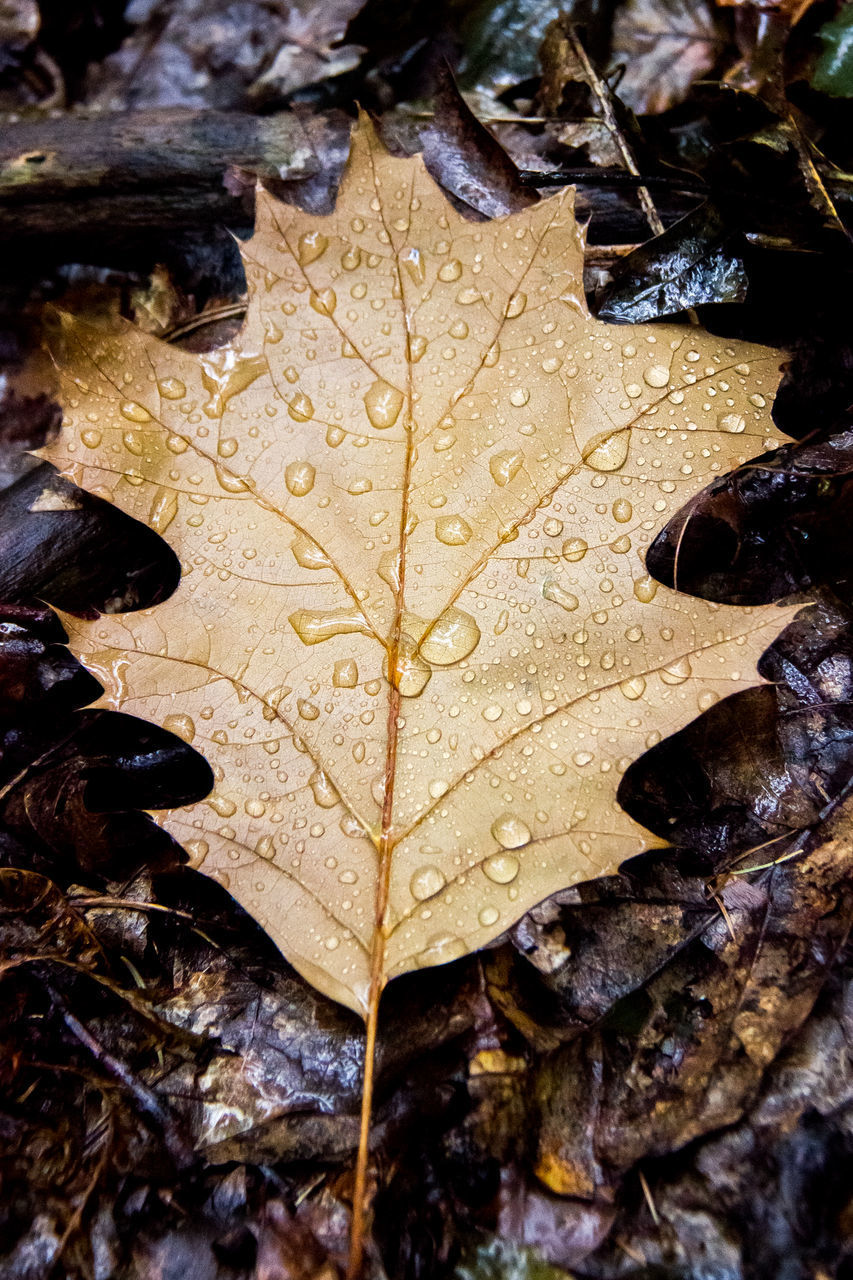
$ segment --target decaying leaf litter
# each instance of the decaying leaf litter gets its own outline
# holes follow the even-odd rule
[[[764,1067],[762,1053],[775,1053],[775,1047],[798,1025],[813,1000],[828,958],[843,941],[844,909],[840,908],[833,913],[841,933],[824,931],[822,958],[810,978],[800,955],[785,956],[783,966],[792,964],[798,976],[785,982],[766,948],[769,934],[761,925],[757,944],[750,941],[752,928],[745,927],[737,945],[743,948],[744,963],[754,971],[754,965],[762,963],[771,975],[769,991],[800,988],[800,1006],[782,1000],[776,1040],[767,1021],[758,1020],[758,1038],[751,1039],[756,1074],[742,1073],[736,1055],[727,1066],[725,1057],[713,1050],[713,1020],[695,988],[700,983],[707,1002],[721,1011],[725,1004],[725,973],[731,973],[728,960],[720,969],[722,988],[717,993],[706,965],[697,967],[697,961],[709,947],[715,955],[717,933],[700,927],[707,918],[709,928],[722,921],[722,940],[735,943],[714,899],[708,899],[706,890],[710,886],[723,902],[730,924],[755,919],[757,924],[767,912],[767,892],[744,895],[734,892],[740,883],[770,877],[773,882],[797,869],[798,858],[776,861],[802,846],[802,836],[785,844],[786,833],[814,824],[826,800],[821,796],[838,794],[839,786],[844,786],[845,739],[843,680],[840,679],[844,668],[844,603],[823,605],[805,617],[793,645],[784,644],[777,659],[764,669],[774,682],[782,676],[787,682],[797,670],[799,674],[786,693],[784,684],[766,686],[766,698],[740,709],[735,698],[733,710],[726,712],[727,704],[699,722],[699,732],[688,731],[684,744],[666,757],[667,787],[654,774],[653,756],[633,783],[634,770],[626,781],[643,789],[643,810],[636,817],[665,836],[675,827],[696,851],[632,867],[624,890],[604,899],[597,915],[608,923],[573,934],[573,921],[588,923],[590,901],[582,890],[575,909],[572,901],[554,902],[549,908],[536,911],[515,932],[516,955],[525,955],[510,968],[489,964],[487,985],[477,978],[479,964],[474,965],[471,987],[453,1013],[453,997],[435,990],[434,1007],[443,1011],[433,1028],[433,1055],[424,1051],[429,1041],[420,1041],[421,1057],[428,1057],[430,1066],[417,1055],[403,1062],[388,1062],[389,1078],[403,1082],[380,1088],[380,1107],[376,1118],[380,1160],[392,1158],[377,1199],[377,1236],[383,1249],[384,1262],[392,1273],[405,1271],[419,1257],[419,1266],[446,1272],[462,1248],[473,1249],[477,1230],[498,1228],[503,1241],[500,1248],[485,1244],[465,1265],[486,1268],[485,1275],[502,1266],[501,1274],[536,1264],[527,1251],[533,1242],[525,1231],[533,1231],[553,1265],[593,1268],[593,1274],[608,1274],[607,1248],[624,1261],[632,1252],[653,1261],[657,1256],[673,1262],[681,1247],[689,1252],[683,1253],[683,1267],[693,1266],[696,1259],[689,1256],[690,1216],[671,1202],[669,1221],[679,1221],[679,1240],[676,1244],[667,1229],[654,1228],[654,1223],[631,1236],[622,1229],[638,1214],[641,1220],[646,1202],[636,1173],[628,1175],[619,1199],[620,1222],[613,1225],[612,1190],[620,1184],[623,1171],[648,1152],[667,1153],[694,1135],[720,1124],[723,1112],[712,1108],[694,1120],[690,1116],[690,1097],[698,1098],[697,1085],[711,1060],[722,1078],[730,1083],[726,1117],[747,1106]],[[326,1123],[325,1132],[332,1141],[320,1137],[318,1125],[311,1123],[311,1088],[298,1094],[305,1124],[289,1120],[286,1101],[276,1117],[265,1106],[263,1114],[252,1115],[252,1097],[268,1096],[272,1084],[261,1084],[261,1095],[251,1091],[242,1095],[248,1109],[233,1117],[237,1132],[248,1136],[224,1148],[243,1170],[238,1178],[230,1176],[227,1191],[210,1198],[192,1174],[192,1189],[186,1194],[205,1206],[205,1219],[222,1223],[229,1212],[237,1217],[219,1231],[211,1268],[241,1266],[269,1267],[274,1256],[279,1266],[292,1266],[296,1240],[320,1239],[321,1244],[300,1250],[305,1260],[304,1274],[315,1274],[324,1255],[341,1256],[346,1244],[346,1205],[352,1188],[347,1186],[346,1149],[350,1149],[351,1138],[343,1139],[346,1130]],[[689,556],[680,556],[678,575],[682,573],[699,589],[725,600],[727,591],[754,604],[771,598],[779,576],[803,592],[803,599],[811,598],[821,576],[833,578],[833,566],[821,563],[812,551],[816,535],[831,545],[831,511],[844,511],[843,431],[824,447],[810,449],[801,459],[798,451],[767,457],[767,467],[733,485],[719,484],[708,503],[688,525],[725,533],[706,544],[706,550],[691,561]],[[91,720],[80,745],[72,728],[76,699],[78,706],[91,699],[91,690],[77,686],[66,702],[65,725],[54,723],[56,702],[43,727],[29,726],[27,734],[14,732],[17,761],[37,758],[36,775],[19,786],[8,815],[9,825],[31,846],[33,818],[47,843],[40,838],[43,851],[79,847],[90,877],[100,861],[101,868],[109,867],[110,826],[116,820],[103,815],[85,823],[85,809],[74,799],[74,780],[85,761],[90,799],[103,805],[107,795],[127,796],[126,804],[169,804],[188,796],[175,793],[175,771],[158,771],[158,753],[163,751],[163,741],[141,735],[135,760],[127,750],[117,753],[118,724],[111,731],[105,713],[84,713]],[[682,1088],[686,1108],[680,1121],[678,1105],[659,1134],[643,1137],[642,1102],[638,1119],[622,1124],[628,1097],[614,1103],[607,1131],[631,1138],[624,1146],[624,1157],[617,1156],[609,1140],[599,1133],[590,1147],[571,1138],[573,1108],[560,1108],[558,1093],[572,1082],[583,1091],[583,1078],[603,1082],[597,1086],[600,1095],[603,1087],[630,1079],[630,1092],[665,1088],[670,1098],[678,1097]],[[132,1265],[145,1268],[185,1256],[188,1248],[195,1258],[205,1256],[204,1231],[190,1239],[179,1229],[176,1235],[167,1220],[169,1213],[160,1197],[155,1204],[148,1193],[142,1193],[141,1203],[109,1201],[107,1214],[96,1224],[95,1204],[86,1202],[81,1216],[91,1222],[87,1238],[105,1255],[123,1248],[119,1241],[130,1222],[145,1222],[145,1239],[137,1248],[137,1261]],[[164,1061],[164,1053],[184,1053],[190,1094],[179,1084],[172,1097],[184,1096],[182,1124],[198,1125],[204,1115],[207,1123],[221,1115],[215,1092],[221,1089],[233,1101],[236,1075],[211,1066],[210,1074],[200,1079],[198,1041],[190,1051],[185,1043],[163,1042],[155,1071],[175,1071],[172,1057]],[[328,1171],[329,1163],[343,1161],[341,1175],[327,1174],[327,1182],[309,1192],[304,1200],[294,1183],[289,1190],[265,1181],[261,1174],[260,1190],[253,1184],[251,1142],[256,1142],[255,1157],[261,1153],[259,1124],[264,1125],[267,1145],[263,1154],[275,1160],[275,1153],[282,1153],[279,1172],[287,1169],[287,1160],[303,1161],[306,1149],[312,1149]],[[29,529],[33,546],[40,527],[58,533],[61,521],[74,522],[76,529],[86,532],[92,521],[91,503],[83,494],[76,510],[26,511],[43,487],[39,471],[17,482],[21,489],[33,496],[29,502],[18,502],[17,532]],[[626,956],[637,955],[620,984],[604,984],[610,995],[595,997],[596,979],[590,976],[602,971],[596,968],[596,933],[608,956],[607,930],[616,925],[620,932],[611,936],[625,938]],[[761,520],[772,523],[775,511],[785,509],[785,480],[793,466],[799,480],[793,521],[786,521],[785,556],[768,545],[760,523],[755,533],[740,512],[761,511]],[[665,1050],[666,1071],[647,1076],[646,1068],[638,1076],[619,1069],[620,1054],[615,1047],[623,1041],[630,1057],[630,1046],[635,1043],[644,1018],[648,1028],[647,1051]],[[101,592],[101,599],[119,599],[128,586],[122,586],[117,567],[105,566],[100,579],[91,565],[79,585],[91,607]],[[754,846],[769,846],[735,865],[777,863],[770,868],[730,883],[711,880],[713,869]],[[390,1028],[402,1008],[404,1026],[406,1001],[411,1001],[416,991],[425,991],[425,985],[442,977],[442,971],[400,981],[400,995],[394,997],[394,983],[388,992],[388,1019]],[[519,1149],[519,1134],[533,1133],[529,1120],[520,1119],[531,1111],[524,1101],[543,1052],[551,1067],[542,1076],[534,1112],[541,1120],[537,1121],[537,1149]],[[834,899],[827,881],[828,898],[818,895],[810,914],[792,910],[793,899],[771,895],[775,901],[789,904],[780,909],[786,920],[798,919],[799,938],[816,927],[805,922],[826,917],[826,903]],[[59,997],[54,1009],[63,1011],[65,1035],[81,1029],[81,1009],[90,1020],[95,1017],[90,994],[77,1009],[69,1009],[68,997],[56,987],[56,978],[49,980],[54,997]],[[619,1008],[635,992],[633,1013],[603,1023],[595,1034],[607,1045],[603,1058],[582,1028],[597,1020],[613,1001],[620,1001]],[[781,788],[774,783],[775,804],[769,805],[766,789],[760,805],[749,799],[749,775],[761,786],[770,772],[776,778],[780,759],[788,759],[789,778]],[[150,980],[163,981],[153,955],[161,955],[161,941],[155,942],[153,951],[145,942],[127,953],[140,978],[147,971]],[[220,949],[202,959],[198,953],[186,970],[183,965],[167,980],[178,993],[186,985],[187,974],[228,962]],[[646,947],[647,955],[634,939],[628,920],[644,916],[649,919],[672,920],[646,935],[656,939],[660,948]],[[419,1133],[424,1153],[430,1153],[416,1173],[405,1161],[393,1164],[393,1151]],[[828,1216],[821,1229],[812,1234],[815,1257],[823,1263],[834,1255],[831,1240],[839,1238]],[[139,598],[147,593],[155,599],[156,589],[150,583],[152,561],[157,561],[150,543],[140,555],[140,568],[135,570]],[[32,613],[14,616],[17,652],[36,654],[19,638],[41,628],[41,636],[51,636]],[[201,984],[200,1021],[178,1018],[183,1027],[205,1030],[207,1017],[218,1006],[214,988]],[[184,1146],[164,1129],[152,1140],[156,1149],[166,1149],[186,1169],[192,1142]],[[28,1232],[22,1228],[20,1250],[12,1264],[20,1270],[31,1246],[28,1241],[43,1242],[51,1237],[42,1219]],[[152,831],[145,852],[148,867],[169,867],[168,845]],[[146,1111],[145,1087],[151,1083],[143,1079],[138,1090],[126,1076],[123,1087],[155,1128],[164,1118],[153,1120],[154,1111]],[[69,573],[68,564],[73,563],[73,539],[64,538],[64,570],[59,570],[59,590],[73,595],[73,572]],[[706,1027],[712,1034],[708,1047],[699,1055],[679,1057],[678,1043],[688,1044]],[[703,1221],[725,1222],[729,1210],[710,1197],[698,1197],[706,1216]],[[152,909],[139,937],[152,938],[151,927],[187,927]],[[92,1162],[86,1166],[86,1186],[96,1174],[98,1181],[105,1167],[98,1164],[104,1154],[96,1133],[92,1146],[97,1150]],[[52,882],[64,883],[77,896],[73,880],[47,855]],[[588,1046],[581,1057],[576,1052],[561,1056],[555,1047],[567,1037]],[[114,881],[111,892],[100,890],[100,900],[127,901],[126,884]],[[465,1153],[491,1151],[479,1175],[477,1190],[469,1155]],[[746,736],[741,750],[737,749],[739,716],[762,732]],[[247,1042],[229,1034],[225,1051],[239,1057],[247,1051]],[[44,646],[47,666],[37,663],[31,669],[55,669],[55,641]],[[198,878],[186,901],[172,903],[192,910],[199,904]],[[681,1079],[694,1081],[673,1091],[672,1079],[679,1080],[677,1064],[694,1064]],[[671,986],[648,984],[651,973],[671,971]],[[716,1241],[717,1256],[725,1256],[732,1267],[733,1252],[724,1253],[726,1236],[709,1233]],[[279,964],[272,951],[260,963],[265,974],[278,972]],[[538,1182],[520,1183],[514,1170],[538,1170]],[[59,567],[41,562],[40,581],[49,580],[52,572],[55,586]],[[189,1101],[198,1093],[191,1080],[205,1079],[203,1094],[206,1099],[199,1110],[199,1103]],[[733,531],[748,552],[747,560],[734,555],[731,541]],[[120,1071],[124,1053],[107,1052],[104,1061]],[[352,1043],[358,1077],[356,1028],[345,1032],[346,1040],[338,1043]],[[835,594],[843,603],[843,566],[835,574]],[[101,1018],[95,1029],[108,1035],[119,1023]],[[766,556],[776,557],[771,575],[775,582],[764,582]],[[435,1117],[445,1116],[439,1127],[449,1136],[435,1144]],[[647,1167],[647,1188],[656,1199],[656,1177]],[[663,558],[654,571],[666,580],[668,569],[664,547]],[[604,1272],[594,1272],[597,1263],[588,1261],[599,1251]],[[402,1120],[409,1097],[415,1108],[408,1121]],[[400,1203],[411,1203],[413,1216],[400,1215]],[[92,909],[94,918],[111,911],[120,914],[120,908]],[[352,1092],[341,1093],[343,1105],[352,1107]],[[734,1023],[742,1031],[750,1025],[741,1015]],[[219,911],[229,911],[211,901],[211,920]],[[566,954],[566,941],[574,938],[573,957]],[[274,1065],[275,1055],[261,1055],[259,1061]],[[639,1190],[640,1203],[631,1202],[631,1188]],[[255,1012],[249,1027],[259,1026],[260,1012]],[[54,1235],[54,1249],[69,1215]],[[141,883],[130,895],[150,892]],[[647,906],[638,906],[646,883]],[[208,943],[196,937],[195,946],[204,951]],[[754,999],[746,993],[762,985],[744,987],[744,1000]],[[260,1207],[259,1196],[272,1206],[267,1212]],[[648,991],[653,1001],[648,1013],[644,1000]],[[841,395],[839,388],[830,388],[829,397]],[[579,1006],[579,1016],[570,1013],[573,1002]],[[502,1168],[505,1175],[499,1183],[493,1180]],[[740,1078],[740,1101],[733,1079]],[[843,858],[833,860],[833,867],[843,867]],[[450,1062],[456,1056],[464,1074]],[[284,1084],[284,1096],[297,1100]],[[111,1169],[118,1169],[114,1156],[108,1161]],[[621,877],[601,882],[619,885]],[[447,981],[459,966],[446,970]],[[780,340],[766,330],[760,336]],[[794,434],[802,434],[802,425],[794,425]],[[507,948],[493,953],[498,961]],[[194,788],[202,785],[201,780],[186,784]],[[657,1230],[657,1245],[648,1230]],[[590,969],[580,959],[589,955]],[[83,845],[91,849],[87,863]],[[68,677],[58,684],[74,685]],[[128,984],[115,981],[115,990]],[[166,1187],[156,1174],[154,1183]],[[655,1254],[654,1249],[662,1247],[665,1254]],[[131,776],[136,773],[136,795]],[[187,1175],[182,1176],[182,1185],[187,1188]],[[130,1193],[126,1180],[123,1197]],[[92,843],[96,829],[102,834]],[[333,1102],[329,1121],[337,1109]],[[739,1230],[745,1230],[743,1213]],[[689,911],[690,927],[684,928]],[[321,1103],[321,1111],[327,1110],[328,1103]],[[167,1076],[159,1076],[161,1088]],[[60,481],[54,481],[56,488],[63,489]],[[122,935],[129,947],[127,930]],[[145,1055],[145,1036],[140,1051]],[[433,1188],[424,1199],[424,1189]],[[672,902],[667,916],[666,901]],[[680,997],[677,1010],[673,998]],[[623,933],[621,919],[627,920]],[[305,1030],[292,1036],[305,1036]]]

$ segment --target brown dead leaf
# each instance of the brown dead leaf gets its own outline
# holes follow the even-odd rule
[[[642,556],[660,524],[711,478],[775,442],[767,408],[778,379],[778,353],[674,325],[615,329],[589,318],[581,288],[582,246],[568,191],[511,217],[473,225],[454,212],[416,159],[392,159],[362,123],[334,214],[308,215],[259,192],[256,234],[243,249],[251,297],[245,328],[230,346],[196,357],[127,327],[117,333],[64,316],[56,347],[66,413],[63,434],[43,452],[69,476],[167,536],[183,562],[182,584],[165,605],[88,622],[66,618],[73,648],[107,686],[102,703],[154,720],[204,751],[214,770],[216,789],[205,802],[164,814],[163,824],[265,927],[294,965],[326,994],[365,1013],[390,978],[482,947],[555,889],[609,872],[655,840],[614,803],[620,774],[638,755],[723,695],[754,683],[756,659],[791,613],[717,605],[683,597],[649,578]]]
[[[640,114],[659,113],[682,101],[693,83],[712,69],[725,43],[716,25],[712,7],[701,0],[630,0],[616,12],[613,29],[612,62],[624,65],[624,74],[616,90],[625,104]]]

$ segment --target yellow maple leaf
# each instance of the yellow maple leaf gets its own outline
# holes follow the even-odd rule
[[[104,703],[155,721],[201,749],[215,770],[216,788],[207,800],[160,817],[199,869],[219,880],[267,930],[290,961],[323,992],[365,1014],[394,975],[454,958],[490,942],[550,892],[611,871],[656,840],[615,804],[618,780],[630,761],[720,697],[755,682],[755,661],[792,612],[726,607],[682,596],[648,577],[643,551],[669,516],[708,481],[776,443],[767,405],[778,381],[779,353],[671,324],[615,329],[588,316],[582,289],[583,247],[569,190],[512,217],[474,225],[455,213],[417,159],[392,159],[362,123],[333,215],[307,215],[258,191],[256,234],[243,248],[250,298],[246,323],[235,342],[207,356],[182,352],[127,326],[118,333],[64,316],[58,354],[66,425],[42,456],[167,537],[184,566],[180,587],[157,608],[86,621],[65,617],[73,649],[105,685]]]

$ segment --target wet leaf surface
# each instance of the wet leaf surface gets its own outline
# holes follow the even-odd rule
[[[665,227],[709,196],[733,235],[750,284],[745,302],[704,305],[703,321],[723,336],[784,346],[792,353],[772,413],[779,429],[799,441],[714,484],[656,542],[649,559],[656,577],[725,604],[756,605],[792,591],[815,603],[763,660],[764,688],[719,702],[629,770],[620,794],[635,816],[678,846],[633,858],[619,873],[577,885],[536,906],[481,956],[410,976],[390,986],[380,1033],[381,1066],[369,1190],[374,1222],[367,1269],[370,1280],[524,1276],[843,1279],[851,1265],[849,843],[849,508],[847,495],[850,344],[839,303],[850,289],[850,260],[814,174],[849,225],[849,104],[813,87],[825,8],[716,11],[724,85],[698,81],[679,105],[636,121],[619,105],[614,28],[648,21],[648,5],[574,6],[573,15]],[[10,317],[0,343],[0,474],[16,516],[3,525],[0,632],[0,1135],[0,1275],[6,1280],[143,1280],[190,1275],[212,1280],[332,1280],[346,1265],[361,1036],[356,1018],[312,991],[229,894],[184,866],[177,847],[140,807],[190,800],[207,785],[190,748],[121,713],[83,710],[98,690],[68,652],[43,599],[83,617],[106,605],[151,607],[168,590],[170,556],[121,512],[19,460],[57,427],[44,382],[18,378],[11,328],[29,345],[28,300],[99,286],[125,314],[169,311],[203,353],[229,336],[195,314],[239,301],[245,285],[226,228],[212,234],[105,237],[81,263],[58,243],[8,257],[0,298]],[[533,186],[578,181],[594,284],[650,232],[636,187],[613,179],[623,164],[586,84],[558,49],[537,62],[536,15],[511,30],[500,6],[380,5],[373,0],[340,43],[362,49],[360,66],[342,74],[335,47],[278,45],[293,64],[322,63],[319,84],[297,91],[317,174],[278,193],[316,216],[332,209],[354,98],[382,114],[385,134],[415,149],[430,119],[439,56],[479,69],[471,102]],[[217,25],[162,5],[128,6],[132,31],[105,0],[42,1],[39,30],[4,43],[0,106],[77,103],[99,82],[122,104],[149,90],[242,101],[274,58],[282,16],[248,0]],[[478,128],[453,115],[436,126],[436,172],[474,206],[507,195]],[[668,284],[655,253],[627,255],[638,291],[663,306]],[[675,100],[668,69],[637,91]],[[233,173],[248,226],[254,175]],[[129,54],[146,38],[139,75]],[[191,42],[199,76],[185,79]],[[220,36],[262,30],[261,42]],[[51,510],[29,510],[46,491]]]

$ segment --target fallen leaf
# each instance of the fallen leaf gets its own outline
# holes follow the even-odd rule
[[[556,889],[609,872],[656,840],[613,802],[621,774],[632,760],[719,697],[755,683],[755,661],[793,611],[736,608],[682,597],[649,578],[642,557],[657,527],[710,479],[775,442],[766,406],[778,381],[778,353],[671,325],[617,330],[589,318],[581,288],[582,246],[568,191],[511,217],[473,225],[452,210],[416,159],[392,159],[362,123],[334,214],[306,215],[259,191],[256,233],[243,249],[251,298],[244,330],[231,345],[196,357],[127,327],[116,333],[65,316],[56,346],[66,414],[64,431],[42,456],[170,539],[184,566],[181,587],[159,607],[87,621],[65,617],[73,648],[106,686],[103,704],[152,719],[205,752],[217,782],[209,799],[161,818],[197,867],[218,880],[257,918],[300,972],[327,994],[364,1014],[395,975],[451,960],[487,943]]]
[[[639,114],[660,113],[682,101],[694,82],[712,69],[724,43],[716,26],[711,8],[701,0],[630,0],[615,13],[612,38],[612,62],[624,65],[625,71],[616,91],[623,102]]]

